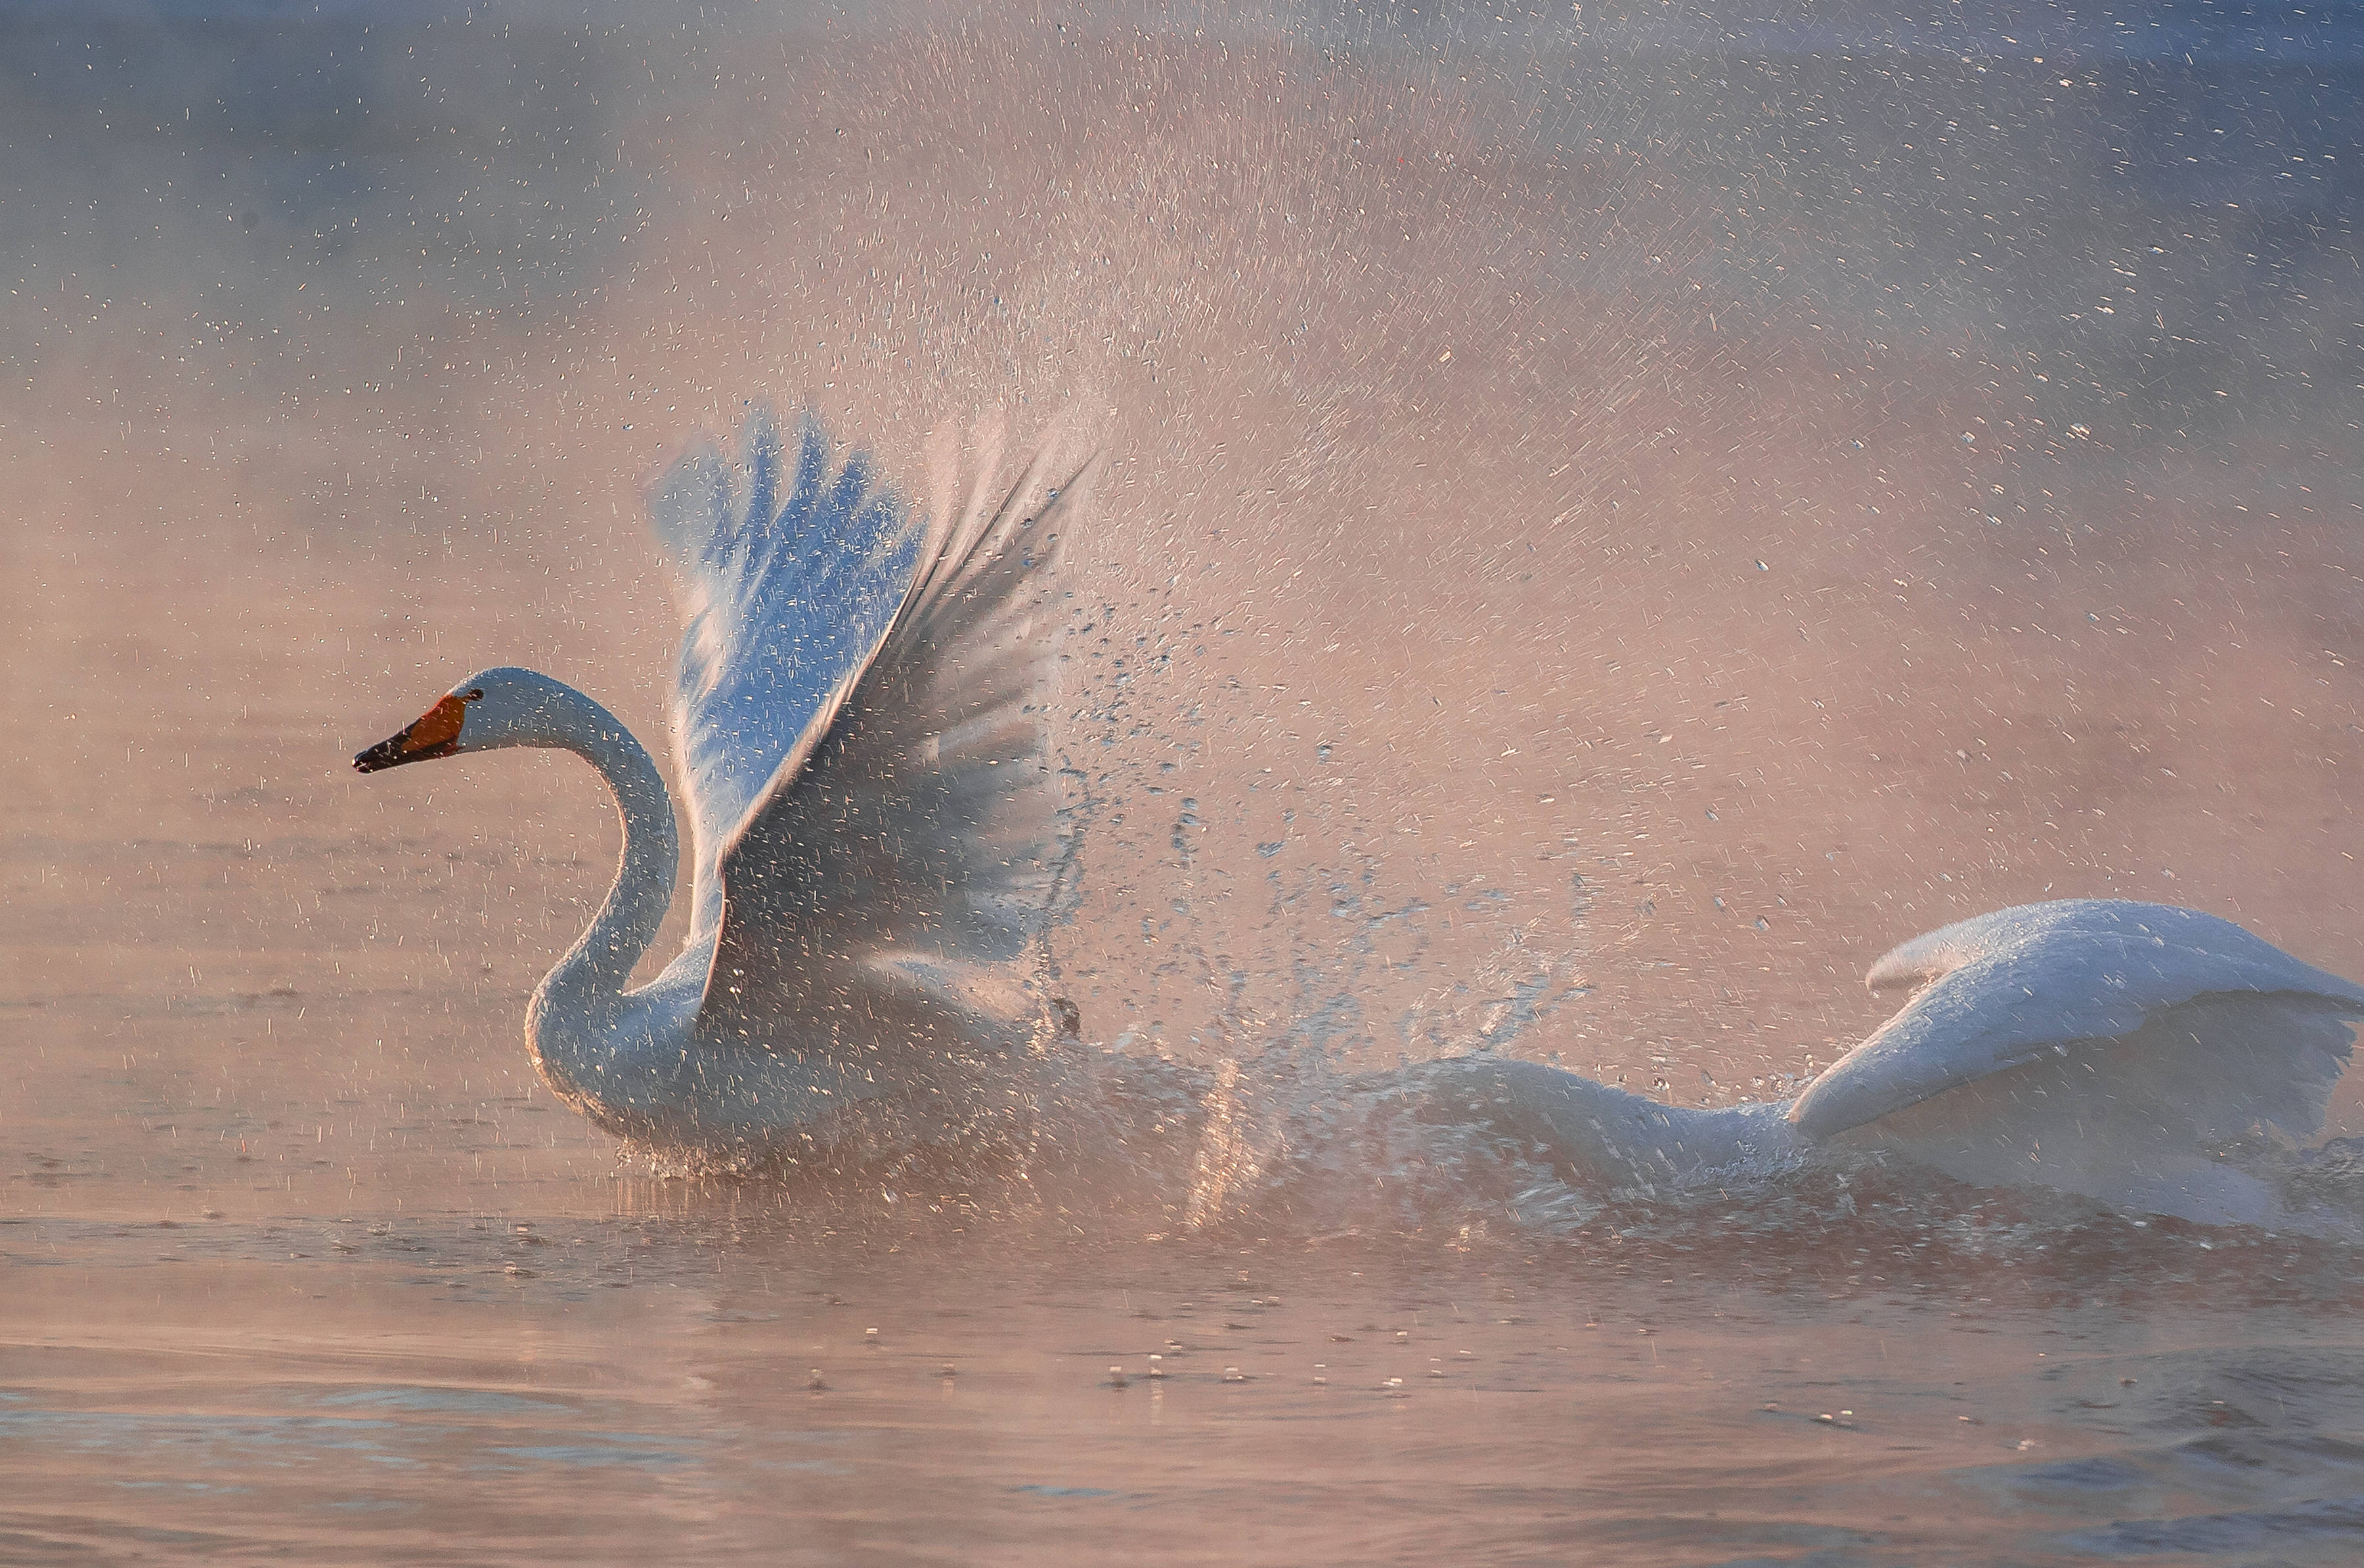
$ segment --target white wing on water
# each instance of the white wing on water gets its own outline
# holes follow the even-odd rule
[[[2009,908],[1945,928],[1897,947],[1871,969],[1871,988],[1921,987],[1899,1013],[1814,1081],[1790,1110],[1791,1121],[1809,1138],[1829,1137],[1977,1082],[2078,1055],[2092,1106],[2140,1103],[2191,1138],[2227,1138],[2261,1120],[2297,1135],[2319,1130],[2329,1094],[2350,1057],[2348,1019],[2364,1015],[2364,988],[2299,961],[2231,922],[2196,911],[2126,901],[2072,900]],[[2038,1090],[2029,1079],[2029,1094],[2059,1103],[2072,1087],[2068,1080]]]
[[[981,475],[965,505],[912,536],[885,519],[853,528],[852,605],[834,610],[842,629],[804,633],[820,651],[813,671],[778,688],[789,712],[759,721],[775,765],[713,855],[717,939],[699,1021],[699,1032],[864,1066],[881,1051],[968,1054],[1006,1047],[1010,1027],[1030,1029],[1041,1006],[1021,958],[1047,922],[1058,871],[1058,791],[1047,763],[1044,727],[1056,618],[1047,583],[1089,472],[1046,491],[1047,458],[1042,456],[996,506]],[[734,799],[764,759],[728,756],[712,763],[714,775]],[[889,621],[876,595],[888,584],[897,588]],[[859,494],[843,479],[831,496]]]

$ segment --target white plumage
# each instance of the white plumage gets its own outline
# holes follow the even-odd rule
[[[1828,1137],[1980,1079],[2063,1055],[2079,1043],[2191,1029],[2217,1043],[2222,1081],[2208,1096],[2207,1117],[2222,1137],[2228,1122],[2267,1121],[2297,1135],[2320,1129],[2326,1096],[2347,1062],[2347,1047],[2327,1050],[2312,1030],[2250,1030],[2243,1020],[2364,1014],[2364,988],[2303,962],[2227,920],[2190,909],[2121,900],[2066,900],[2009,908],[1957,923],[1901,944],[1879,960],[1867,977],[1872,991],[1911,990],[1902,1009],[1814,1082],[1791,1108],[1790,1118],[1809,1138]]]
[[[2222,1159],[2223,1147],[2253,1132],[2287,1145],[2321,1131],[2330,1094],[2352,1055],[2351,1020],[2364,1016],[2364,988],[2297,960],[2226,919],[2190,909],[2118,900],[2069,900],[2006,909],[1930,932],[1890,951],[1869,973],[1873,989],[1914,988],[1901,1010],[1810,1085],[1789,1113],[1801,1133],[1849,1149],[1889,1151],[1976,1184],[2030,1183],[2088,1194],[2123,1207],[2211,1222],[2272,1223],[2281,1211],[2271,1184]]]

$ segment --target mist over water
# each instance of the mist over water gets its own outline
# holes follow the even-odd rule
[[[592,1437],[491,1444],[472,1406],[438,1429],[425,1473],[476,1496],[496,1472],[561,1516],[585,1465],[719,1520],[691,1557],[775,1551],[796,1465],[844,1464],[842,1503],[939,1478],[991,1522],[898,1537],[861,1512],[814,1560],[1094,1551],[1083,1507],[1176,1524],[1205,1507],[1159,1433],[1252,1497],[1246,1560],[1522,1560],[1635,1492],[1619,1561],[1995,1561],[2164,1553],[2334,1562],[2354,1546],[2348,1251],[1876,1175],[1688,1212],[1512,1205],[1521,1183],[1370,1155],[1377,1173],[1470,1182],[1444,1207],[1340,1189],[1218,1237],[1187,1231],[1187,1194],[1109,1211],[1065,1192],[1022,1218],[982,1200],[655,1184],[541,1087],[519,1041],[523,998],[605,890],[616,829],[597,780],[569,758],[514,753],[362,782],[345,760],[476,666],[528,663],[591,691],[658,750],[677,620],[641,509],[641,485],[696,431],[729,432],[752,397],[808,406],[924,506],[934,435],[1099,450],[1109,465],[1067,572],[1076,604],[1056,742],[1092,800],[1077,903],[1054,948],[1087,1040],[1215,1070],[1267,1050],[1342,1073],[1490,1048],[1690,1106],[1781,1099],[1886,1016],[1860,977],[1893,942],[1982,910],[2047,896],[2128,896],[2214,910],[2332,972],[2364,974],[2350,795],[2358,773],[2359,39],[2355,7],[1331,6],[1277,8],[19,6],[0,14],[0,590],[9,679],[0,683],[0,1171],[9,1178],[0,1440],[20,1458],[69,1424],[189,1509],[283,1450],[177,1471],[113,1380],[163,1343],[235,1345],[264,1391],[207,1407],[275,1421],[407,1384],[368,1343],[398,1325],[445,1397],[542,1396],[512,1334],[546,1334],[561,1383],[621,1365],[639,1402],[551,1418]],[[1441,1509],[1334,1537],[1308,1525],[1371,1495],[1343,1473],[1311,1501],[1258,1491],[1293,1419],[1315,1419]],[[1927,1507],[1829,1489],[1840,1408],[1907,1423]],[[114,1540],[148,1503],[64,1461],[44,1542]],[[1172,1338],[1195,1342],[1158,1428],[1098,1382]],[[1595,1495],[1565,1471],[1632,1421],[1665,1421],[1656,1462]],[[810,1457],[687,1442],[717,1410],[685,1377],[730,1389],[729,1430],[822,1432]],[[2174,1397],[2101,1417],[2102,1356],[2171,1362]],[[1701,1452],[1799,1473],[1808,1514],[1689,1466]],[[410,1528],[431,1496],[335,1481],[266,1517],[360,1498]],[[1688,1335],[1686,1352],[1582,1351],[1585,1319]],[[1801,1350],[1850,1370],[1807,1404],[1769,1389]],[[996,1395],[942,1404],[938,1357],[990,1364]],[[2192,1457],[2234,1407],[2260,1468]],[[1355,1366],[1353,1414],[1308,1402],[1322,1360]],[[1377,1364],[1448,1321],[1486,1334]],[[2073,1349],[2092,1389],[2025,1380]],[[1503,1465],[1537,1467],[1519,1501],[1476,1486]],[[210,1502],[235,1551],[277,1536]],[[975,1471],[979,1433],[1025,1457]],[[2331,1131],[2364,1133],[2352,1080]]]

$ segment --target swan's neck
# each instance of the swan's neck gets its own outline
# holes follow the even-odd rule
[[[672,898],[678,861],[677,836],[670,795],[657,764],[620,722],[594,700],[565,687],[567,700],[554,706],[552,742],[585,758],[597,769],[611,792],[623,823],[624,840],[619,869],[602,907],[576,942],[547,974],[534,999],[537,1013],[560,1015],[578,1024],[595,1024],[611,1014],[631,973],[652,943]]]

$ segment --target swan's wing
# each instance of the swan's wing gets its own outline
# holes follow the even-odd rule
[[[649,495],[652,527],[673,559],[687,623],[678,660],[671,718],[692,819],[694,882],[692,949],[711,940],[723,913],[718,862],[776,777],[796,772],[791,761],[816,740],[845,690],[873,658],[904,599],[924,532],[897,498],[875,482],[866,452],[857,451],[832,474],[827,434],[808,416],[790,451],[769,409],[758,406],[747,419],[736,465],[708,442],[691,449],[667,469]]]
[[[1948,927],[1900,946],[1873,967],[1873,988],[1919,983],[1924,986],[1901,1011],[1813,1082],[1790,1110],[1791,1120],[1809,1137],[1827,1137],[1980,1078],[2018,1068],[2075,1042],[2122,1039],[2188,1005],[2209,1001],[2199,1043],[2220,1039],[2241,1045],[2223,1058],[2226,1073],[2248,1079],[2230,1085],[2252,1117],[2313,1130],[2347,1054],[2324,1057],[2322,1029],[2286,1027],[2291,1007],[2335,1018],[2364,1016],[2364,988],[2304,963],[2228,921],[2195,911],[2124,901],[2074,900],[2008,909]],[[2287,1040],[2288,1062],[2267,1062],[2278,1038]],[[2241,1022],[2243,997],[2256,1017]]]
[[[996,507],[980,484],[965,510],[931,527],[899,610],[865,669],[838,688],[719,860],[722,917],[699,1028],[859,1066],[880,1049],[956,1051],[986,1045],[1000,1026],[1030,1023],[1038,1007],[1018,960],[1046,924],[1060,872],[1058,789],[1048,766],[1043,729],[1055,617],[1047,583],[1088,472],[1045,494],[1041,457]]]

